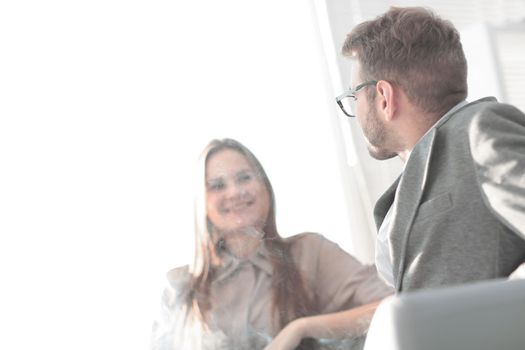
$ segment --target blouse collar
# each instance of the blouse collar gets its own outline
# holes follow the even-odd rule
[[[227,249],[223,249],[220,254],[222,263],[222,267],[218,268],[216,277],[214,279],[214,283],[225,279],[231,276],[240,270],[244,265],[251,265],[271,276],[273,273],[273,268],[270,259],[270,254],[263,241],[252,255],[245,258],[240,258],[230,253]]]

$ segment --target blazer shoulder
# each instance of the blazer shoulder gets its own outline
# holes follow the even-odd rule
[[[483,104],[482,108],[478,109],[474,117],[475,122],[481,123],[486,122],[493,122],[498,120],[494,117],[498,117],[506,119],[515,120],[518,122],[525,122],[525,114],[521,110],[514,106],[509,104],[495,102],[497,103],[491,103]]]
[[[481,99],[468,104],[456,112],[455,114],[467,114],[475,116],[495,115],[500,115],[504,116],[511,115],[519,115],[523,116],[523,111],[514,106],[510,104],[499,102],[493,98],[488,98],[484,99]]]
[[[494,98],[485,98],[470,103],[457,110],[448,118],[443,122],[438,124],[436,128],[438,133],[445,131],[455,133],[469,132],[472,124],[481,123],[485,121],[489,123],[499,121],[493,116],[499,116],[505,118],[512,117],[512,115],[523,114],[520,110],[511,105],[499,102]]]

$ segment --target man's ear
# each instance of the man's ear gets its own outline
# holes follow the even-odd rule
[[[379,109],[385,120],[386,121],[392,121],[394,118],[398,103],[396,96],[396,91],[394,86],[390,82],[383,80],[379,80],[376,86],[376,90],[378,97]]]

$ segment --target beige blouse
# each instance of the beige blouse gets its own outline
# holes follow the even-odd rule
[[[161,318],[153,324],[152,349],[158,350],[205,349],[262,349],[280,330],[275,328],[276,323],[272,315],[272,266],[267,258],[268,252],[262,244],[258,251],[247,259],[239,259],[225,252],[221,258],[226,266],[215,278],[211,286],[211,298],[212,308],[209,313],[208,331],[182,325],[185,287],[190,277],[187,266],[171,270],[167,275],[169,285],[163,293]],[[380,299],[394,292],[383,283],[378,276],[375,267],[363,265],[333,242],[316,233],[303,233],[286,239],[291,243],[291,253],[305,283],[306,288],[311,297],[315,297],[322,314],[345,310]]]

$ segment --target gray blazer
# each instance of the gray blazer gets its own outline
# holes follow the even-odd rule
[[[379,227],[393,202],[396,190],[399,185],[397,208],[392,217],[389,241],[393,256],[394,279],[397,291],[434,287],[507,276],[525,260],[525,115],[515,107],[497,102],[494,98],[485,98],[466,105],[450,114],[445,115],[415,146],[402,174],[377,202],[374,211],[376,223]]]

